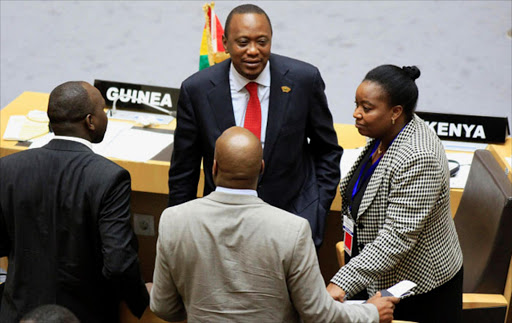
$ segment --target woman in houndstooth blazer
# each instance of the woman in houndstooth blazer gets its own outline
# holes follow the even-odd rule
[[[460,322],[462,307],[462,254],[450,210],[449,169],[443,146],[438,137],[414,112],[419,92],[414,80],[421,74],[416,66],[400,68],[392,65],[382,65],[370,71],[356,91],[356,107],[353,115],[359,132],[370,139],[356,162],[340,185],[342,204],[346,256],[349,260],[332,279],[327,288],[332,297],[341,301],[346,298],[352,298],[362,291],[372,295],[403,280],[410,280],[418,285],[413,289],[414,295],[403,299],[397,306],[394,315],[396,319],[424,322]]]

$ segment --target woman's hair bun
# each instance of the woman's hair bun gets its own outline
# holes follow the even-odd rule
[[[421,74],[420,70],[415,66],[403,66],[402,69],[403,70],[406,72],[413,81],[417,79]]]

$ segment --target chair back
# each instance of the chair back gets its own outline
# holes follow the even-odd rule
[[[512,252],[512,184],[492,154],[487,150],[476,150],[474,155],[469,174],[457,212],[454,219],[464,258],[464,272],[463,293],[478,293],[503,294]]]

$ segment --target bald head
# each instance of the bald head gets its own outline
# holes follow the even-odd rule
[[[256,189],[259,176],[263,171],[264,166],[262,158],[263,154],[260,140],[251,132],[245,128],[237,127],[231,127],[225,131],[216,141],[213,169],[213,176],[216,185],[229,188],[242,189]]]
[[[46,322],[65,323],[78,323],[80,322],[76,316],[70,310],[63,306],[55,304],[45,304],[37,307],[23,316],[20,322],[23,323],[42,323]]]

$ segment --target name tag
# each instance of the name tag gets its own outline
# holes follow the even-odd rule
[[[343,220],[344,240],[344,249],[346,253],[350,256],[352,256],[352,252],[354,229],[354,222],[345,215],[344,216]]]

